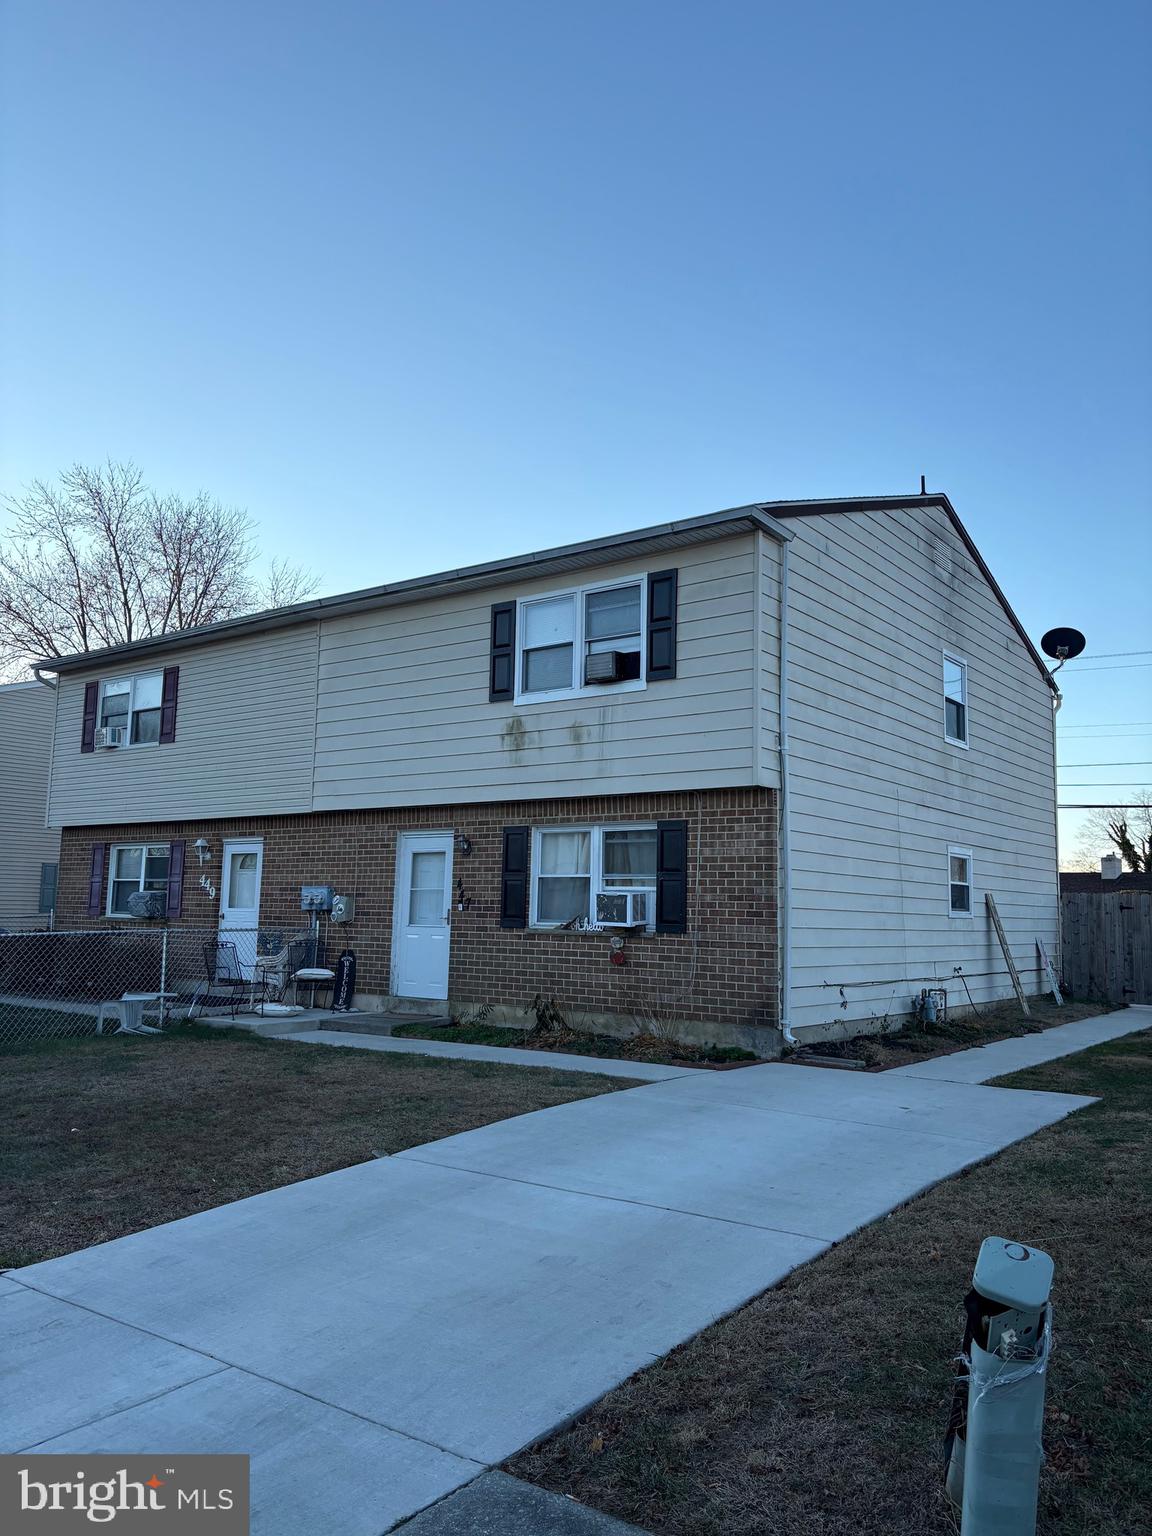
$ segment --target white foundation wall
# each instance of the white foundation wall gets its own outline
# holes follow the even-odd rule
[[[941,507],[911,505],[898,511],[830,514],[791,519],[789,661],[792,888],[792,1026],[813,1038],[878,1028],[909,1011],[911,997],[925,986],[944,986],[952,1006],[1011,997],[1012,985],[985,905],[985,893],[993,893],[1026,991],[1042,991],[1036,938],[1057,954],[1058,886],[1054,806],[1052,693],[1008,616]],[[945,741],[941,654],[945,649],[968,661],[969,748]],[[949,916],[949,845],[972,849],[972,916]]]

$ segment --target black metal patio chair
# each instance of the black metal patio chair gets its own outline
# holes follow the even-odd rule
[[[252,1007],[265,996],[265,984],[262,976],[246,977],[240,964],[236,944],[228,941],[214,941],[204,945],[202,949],[206,978],[198,989],[187,1014],[190,1021],[197,1007],[203,1012],[205,1007],[229,1007],[234,1021],[240,1002],[246,999]]]

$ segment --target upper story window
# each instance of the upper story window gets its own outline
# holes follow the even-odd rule
[[[160,735],[163,673],[157,672],[131,677],[105,681],[101,686],[98,730],[120,730],[119,745],[147,745],[159,743]]]
[[[534,835],[531,924],[540,927],[583,927],[603,923],[630,925],[636,917],[649,929],[654,923],[657,867],[657,829],[653,826],[624,827],[608,826],[581,828],[537,828]]]
[[[967,663],[955,655],[945,652],[943,656],[943,679],[945,739],[952,744],[967,747],[968,739]]]
[[[618,684],[644,686],[643,650],[645,585],[640,579],[604,586],[585,588],[519,602],[517,696],[523,698],[567,695],[583,690]]]
[[[970,849],[950,847],[948,851],[949,855],[949,915],[953,917],[968,917],[972,915],[972,854]]]
[[[179,682],[179,666],[166,666],[162,670],[100,681],[93,679],[84,683],[80,751],[90,754],[98,749],[167,744],[175,741]]]
[[[133,915],[128,906],[128,898],[137,891],[167,891],[169,874],[170,849],[168,844],[154,845],[125,845],[112,847],[107,905],[107,915],[129,917]]]

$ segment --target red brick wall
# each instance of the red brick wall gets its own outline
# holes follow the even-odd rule
[[[184,839],[188,842],[182,915],[173,926],[213,930],[220,902],[198,886],[201,873],[218,886],[222,845],[227,837],[260,837],[264,845],[261,926],[293,930],[302,926],[298,888],[305,883],[329,884],[357,899],[355,922],[328,932],[329,958],[348,943],[358,955],[358,989],[369,994],[388,992],[397,833],[405,829],[452,830],[471,839],[472,856],[454,855],[453,882],[462,881],[469,909],[453,912],[449,993],[454,1006],[497,1002],[521,1009],[536,992],[554,998],[568,1016],[575,1010],[743,1026],[771,1024],[776,1021],[776,795],[769,789],[744,789],[347,812],[211,821],[104,826],[64,830],[61,854],[58,927],[116,927],[116,921],[86,915],[92,843]],[[688,934],[630,936],[624,966],[611,965],[606,933],[509,930],[499,928],[501,836],[506,825],[572,825],[685,818],[689,828]],[[201,872],[191,844],[203,835],[211,846],[211,861]]]

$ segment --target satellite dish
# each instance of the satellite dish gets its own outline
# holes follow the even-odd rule
[[[1084,651],[1086,644],[1085,636],[1076,629],[1068,627],[1057,627],[1046,632],[1041,639],[1041,648],[1047,656],[1059,661],[1065,661],[1078,656]]]

